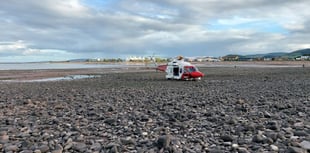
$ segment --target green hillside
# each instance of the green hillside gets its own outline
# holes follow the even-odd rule
[[[280,57],[286,58],[290,58],[289,59],[295,58],[301,56],[310,56],[310,49],[301,49],[303,50],[299,50],[289,53],[288,53]]]
[[[240,57],[248,59],[267,58],[276,58],[291,59],[295,59],[296,57],[305,56],[310,56],[310,48],[308,49],[297,50],[289,53],[282,52],[278,52],[262,54],[247,55],[243,56],[238,56]]]

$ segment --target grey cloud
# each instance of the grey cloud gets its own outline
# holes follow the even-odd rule
[[[0,28],[1,32],[0,42],[11,42],[22,40],[26,43],[29,49],[36,49],[40,50],[49,49],[61,50],[77,54],[118,57],[124,55],[144,55],[153,52],[163,55],[170,56],[174,56],[180,54],[191,56],[192,55],[209,55],[220,56],[234,51],[243,53],[251,49],[264,52],[285,50],[289,51],[290,45],[307,44],[309,29],[309,18],[310,14],[300,8],[308,7],[310,2],[299,0],[295,1],[285,0],[277,0],[273,1],[261,0],[236,0],[221,2],[213,0],[204,1],[196,0],[191,1],[179,0],[160,0],[154,1],[150,0],[146,0],[142,2],[137,0],[122,0],[113,5],[114,8],[96,10],[84,4],[79,5],[77,10],[66,10],[66,5],[70,2],[78,4],[79,1],[35,0],[12,0],[1,2],[0,9]],[[287,23],[285,13],[290,13],[290,19],[298,17],[297,24],[301,24],[305,28],[301,29],[291,29],[287,28],[289,34],[280,39],[272,34],[255,32],[241,31],[234,31],[224,30],[216,32],[208,28],[207,24],[214,20],[230,18],[237,16],[248,18],[265,18],[277,20],[281,24]],[[22,51],[11,51],[10,55],[18,54]],[[294,13],[296,8],[300,9],[299,13]],[[143,8],[146,4],[147,8]]]

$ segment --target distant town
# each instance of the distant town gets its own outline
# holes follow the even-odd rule
[[[193,62],[210,62],[231,61],[310,61],[310,49],[305,49],[287,53],[282,52],[272,53],[263,54],[247,55],[243,55],[231,54],[224,56],[220,57],[206,56],[188,57],[184,57],[185,62],[186,61]],[[166,57],[148,56],[130,56],[125,59],[117,58],[103,58],[87,59],[71,60],[67,62],[113,62],[111,63],[120,62],[160,62],[158,63],[163,62],[171,61],[174,57],[164,58]]]

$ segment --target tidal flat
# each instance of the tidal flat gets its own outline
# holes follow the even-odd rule
[[[165,80],[165,73],[150,70],[128,71],[113,73],[102,73],[99,69],[88,74],[95,75],[100,75],[100,77],[61,81],[21,82],[0,82],[0,152],[51,152],[55,153],[64,152],[96,152],[100,153],[119,152],[173,152],[177,153],[188,152],[297,152],[309,152],[310,148],[310,67],[279,67],[275,68],[267,67],[205,67],[199,69],[206,74],[201,81],[187,81]],[[5,71],[6,74],[18,75],[17,71]],[[53,74],[58,73],[53,70],[48,70]]]

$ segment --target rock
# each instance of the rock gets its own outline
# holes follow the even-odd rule
[[[63,150],[63,149],[62,145],[58,144],[56,144],[55,149],[56,150],[64,151]]]
[[[272,150],[278,152],[279,150],[279,148],[275,145],[270,145],[271,149]]]
[[[239,145],[237,144],[232,144],[232,148],[234,149],[238,149]]]
[[[157,140],[157,144],[156,142],[158,148],[167,148],[170,144],[171,139],[170,135],[161,135],[163,136],[159,136]]]
[[[271,139],[275,142],[278,138],[278,133],[272,132],[264,134],[268,137],[267,138]]]
[[[106,123],[110,125],[114,125],[114,124],[116,121],[117,120],[113,118],[109,118],[105,120],[104,123]]]
[[[45,153],[49,151],[49,147],[47,145],[43,145],[41,146],[37,149],[41,151],[41,153]]]
[[[115,143],[109,143],[105,148],[109,150],[110,150],[110,152],[118,153],[119,151],[120,145]]]
[[[304,131],[294,131],[293,134],[294,132],[294,136],[308,136],[308,133]]]
[[[70,142],[66,144],[64,148],[64,150],[68,150],[72,148],[73,144],[74,143]]]
[[[108,111],[110,112],[112,112],[116,109],[112,106],[109,106]]]
[[[4,143],[3,144],[8,142],[9,140],[9,136],[6,134],[4,134],[0,136],[0,143]]]
[[[310,141],[307,141],[305,140],[301,142],[300,145],[302,148],[307,150],[310,151]]]
[[[38,149],[34,150],[34,153],[40,153],[42,152]]]
[[[50,153],[63,153],[63,150],[54,150]]]
[[[256,135],[252,138],[252,142],[259,143],[264,143],[265,139],[262,135],[258,134]]]
[[[264,117],[269,118],[273,117],[272,116],[269,112],[265,111],[264,112]]]
[[[80,152],[85,152],[87,149],[87,145],[84,143],[78,142],[74,142],[72,148],[74,150]]]
[[[280,130],[280,126],[279,126],[277,121],[270,121],[269,123],[268,121],[267,127],[266,125],[267,129],[270,129],[275,131],[279,131]]]
[[[134,140],[129,137],[125,138],[121,138],[120,140],[121,144],[126,145],[135,145],[136,143]]]
[[[96,151],[100,151],[102,149],[102,145],[99,143],[95,143],[91,145],[93,146],[90,147],[91,150]]]
[[[5,151],[7,152],[11,152],[9,151],[13,152],[17,152],[19,149],[17,145],[9,145],[5,147]]]
[[[239,147],[238,149],[238,153],[250,153],[247,149],[243,147]]]
[[[33,151],[31,150],[24,150],[20,152],[18,153],[33,153]],[[0,150],[1,150],[1,149],[0,148]]]
[[[233,141],[233,137],[229,135],[222,135],[220,138],[225,142],[232,142]]]
[[[307,151],[306,150],[302,148],[294,147],[290,146],[287,151],[287,153],[307,153]]]

